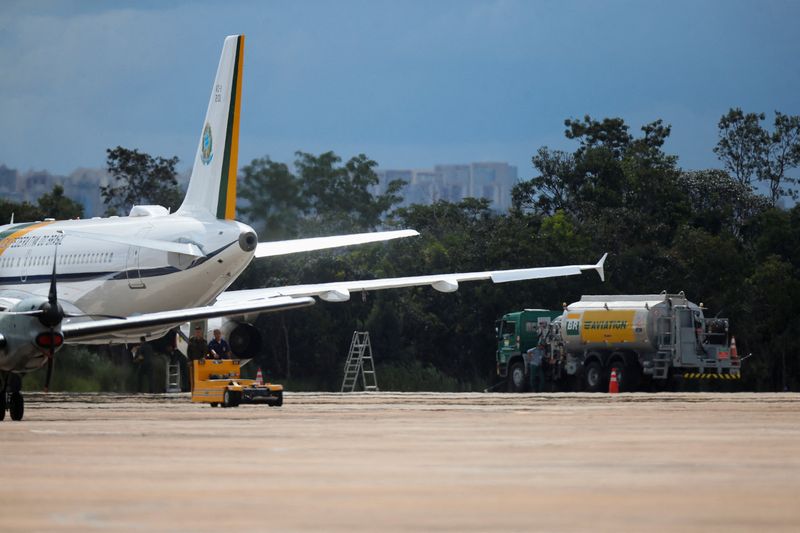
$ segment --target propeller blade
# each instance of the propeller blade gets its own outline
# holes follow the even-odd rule
[[[56,273],[57,255],[57,251],[58,247],[56,245],[55,248],[53,261],[53,265],[51,277],[51,281],[49,290],[48,299],[49,303],[53,306],[57,305],[57,292]]]
[[[44,392],[49,392],[49,389],[53,371],[54,365],[54,356],[55,350],[53,346],[55,341],[55,337],[54,332],[51,331],[51,345],[47,362],[46,376],[45,379]]]

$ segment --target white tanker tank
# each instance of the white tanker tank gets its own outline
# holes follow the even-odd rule
[[[617,349],[622,350],[647,351],[658,351],[659,335],[668,334],[669,321],[673,314],[672,305],[682,305],[691,311],[691,319],[700,328],[704,319],[702,309],[684,297],[679,299],[675,297],[667,298],[663,295],[644,295],[635,297],[619,296],[583,296],[581,300],[567,306],[562,317],[561,335],[566,349],[572,351]]]

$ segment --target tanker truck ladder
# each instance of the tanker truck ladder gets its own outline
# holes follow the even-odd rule
[[[354,331],[347,359],[344,368],[344,376],[342,386],[340,392],[353,392],[360,376],[365,391],[378,391],[376,376],[370,341],[369,332],[364,332]]]
[[[653,359],[653,372],[652,377],[655,379],[666,379],[668,376],[669,369],[674,351],[675,350],[673,328],[673,320],[671,316],[663,316],[658,319],[658,337],[657,341],[658,345],[658,350]]]
[[[671,352],[658,351],[653,358],[653,370],[652,379],[667,379],[671,360]]]

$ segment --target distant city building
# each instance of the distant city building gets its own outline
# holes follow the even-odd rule
[[[109,176],[106,170],[101,168],[80,168],[65,176],[51,174],[47,171],[37,171],[33,170],[23,173],[0,164],[0,194],[4,199],[15,202],[21,202],[26,201],[33,204],[43,195],[52,192],[54,185],[61,185],[64,189],[64,195],[81,204],[84,209],[84,217],[103,216],[107,210],[101,194],[100,187],[109,185]],[[190,169],[177,175],[178,185],[184,192],[188,184]]]
[[[46,171],[31,170],[23,173],[9,168],[4,165],[0,165],[0,192],[4,199],[16,202],[27,202],[35,204],[42,195],[52,192],[54,185],[61,185],[64,189],[64,195],[83,205],[85,217],[103,215],[105,208],[100,193],[100,186],[108,184],[108,176],[106,171],[102,169],[91,169],[81,168],[76,170],[67,176],[54,175]]]
[[[511,207],[511,190],[518,180],[517,168],[502,162],[477,162],[469,164],[447,164],[435,165],[433,169],[401,170],[377,169],[377,173],[380,180],[375,192],[381,194],[385,192],[389,183],[398,178],[408,183],[401,193],[404,199],[401,205],[405,206],[417,203],[428,204],[441,200],[456,202],[468,197],[490,199],[492,208],[497,211],[505,211]]]

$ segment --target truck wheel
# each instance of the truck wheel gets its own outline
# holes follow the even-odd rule
[[[641,385],[642,375],[641,368],[637,362],[633,362],[625,367],[625,376],[626,374],[625,389],[628,392],[634,392],[639,390]]]
[[[232,396],[231,391],[230,391],[226,389],[224,392],[223,396],[222,407],[226,408],[231,407],[233,406],[232,401]]]
[[[586,365],[584,369],[584,376],[585,390],[588,392],[601,392],[605,385],[607,388],[607,383],[603,383],[603,378],[604,374],[600,363],[596,361],[592,361]]]
[[[509,392],[518,393],[524,392],[526,387],[525,371],[523,363],[518,361],[512,364],[508,373],[508,388]]]

